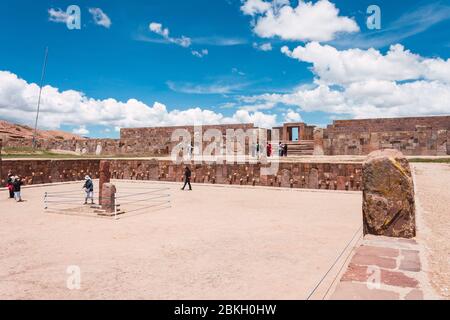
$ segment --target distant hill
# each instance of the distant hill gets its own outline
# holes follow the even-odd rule
[[[15,124],[2,120],[0,120],[0,139],[32,139],[34,129],[28,126],[23,125]],[[57,130],[37,130],[37,139],[55,139],[60,140],[73,139],[87,139],[78,135],[63,131]]]

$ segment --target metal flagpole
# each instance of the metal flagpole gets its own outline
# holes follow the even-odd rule
[[[33,151],[36,147],[36,141],[37,129],[39,114],[40,108],[40,104],[42,92],[43,83],[45,75],[46,65],[47,65],[48,51],[48,47],[46,47],[45,53],[44,62],[41,75],[40,87],[39,94],[38,102],[37,107],[37,111],[36,115],[34,131],[33,136],[32,143]]]

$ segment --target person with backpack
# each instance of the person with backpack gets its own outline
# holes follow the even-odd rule
[[[85,177],[85,182],[83,186],[84,191],[85,189],[86,194],[85,201],[84,205],[87,205],[90,198],[92,206],[94,203],[94,185],[92,179],[88,176]]]

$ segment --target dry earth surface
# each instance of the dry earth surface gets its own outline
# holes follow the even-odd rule
[[[361,193],[354,192],[318,191],[220,186],[194,185],[194,191],[181,192],[179,184],[162,184],[170,187],[172,207],[164,210],[148,210],[142,214],[115,220],[53,214],[44,212],[42,202],[44,192],[55,192],[81,190],[80,183],[24,188],[23,193],[26,203],[17,203],[8,199],[5,191],[0,191],[0,238],[0,299],[305,299],[327,271],[361,226]],[[68,266],[79,266],[81,271],[81,290],[69,290],[66,283],[70,275],[66,273]],[[331,272],[324,288],[319,288],[315,295],[320,298],[335,275]],[[117,182],[118,191],[137,186],[130,182]],[[155,183],[147,183],[151,186],[162,186]]]
[[[438,294],[443,298],[450,299],[450,193],[449,189],[450,179],[450,165],[446,164],[418,164],[413,164],[413,169],[415,177],[416,191],[416,199],[418,223],[418,232],[417,239],[424,245],[426,250],[425,265],[432,285]]]

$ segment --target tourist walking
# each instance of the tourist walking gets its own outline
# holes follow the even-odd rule
[[[87,205],[89,199],[91,200],[91,204],[94,204],[94,185],[92,180],[87,174],[85,178],[85,184],[84,182],[83,189],[85,190],[86,194],[85,200],[84,204]]]
[[[278,156],[281,157],[283,156],[284,148],[283,144],[280,142],[279,141],[278,150]]]
[[[15,178],[11,171],[9,171],[8,174],[7,181],[7,185],[6,185],[8,189],[9,193],[9,197],[10,199],[14,199],[14,187],[13,182],[14,184],[14,178]]]
[[[189,187],[189,190],[192,191],[192,187],[190,182],[191,180],[191,171],[188,166],[187,168],[186,166],[184,174],[184,185],[181,190],[185,190],[185,188],[188,184]]]
[[[13,185],[14,195],[14,199],[18,202],[23,202],[22,198],[21,197],[21,187],[23,184],[22,180],[19,176],[15,176],[14,179]]]

